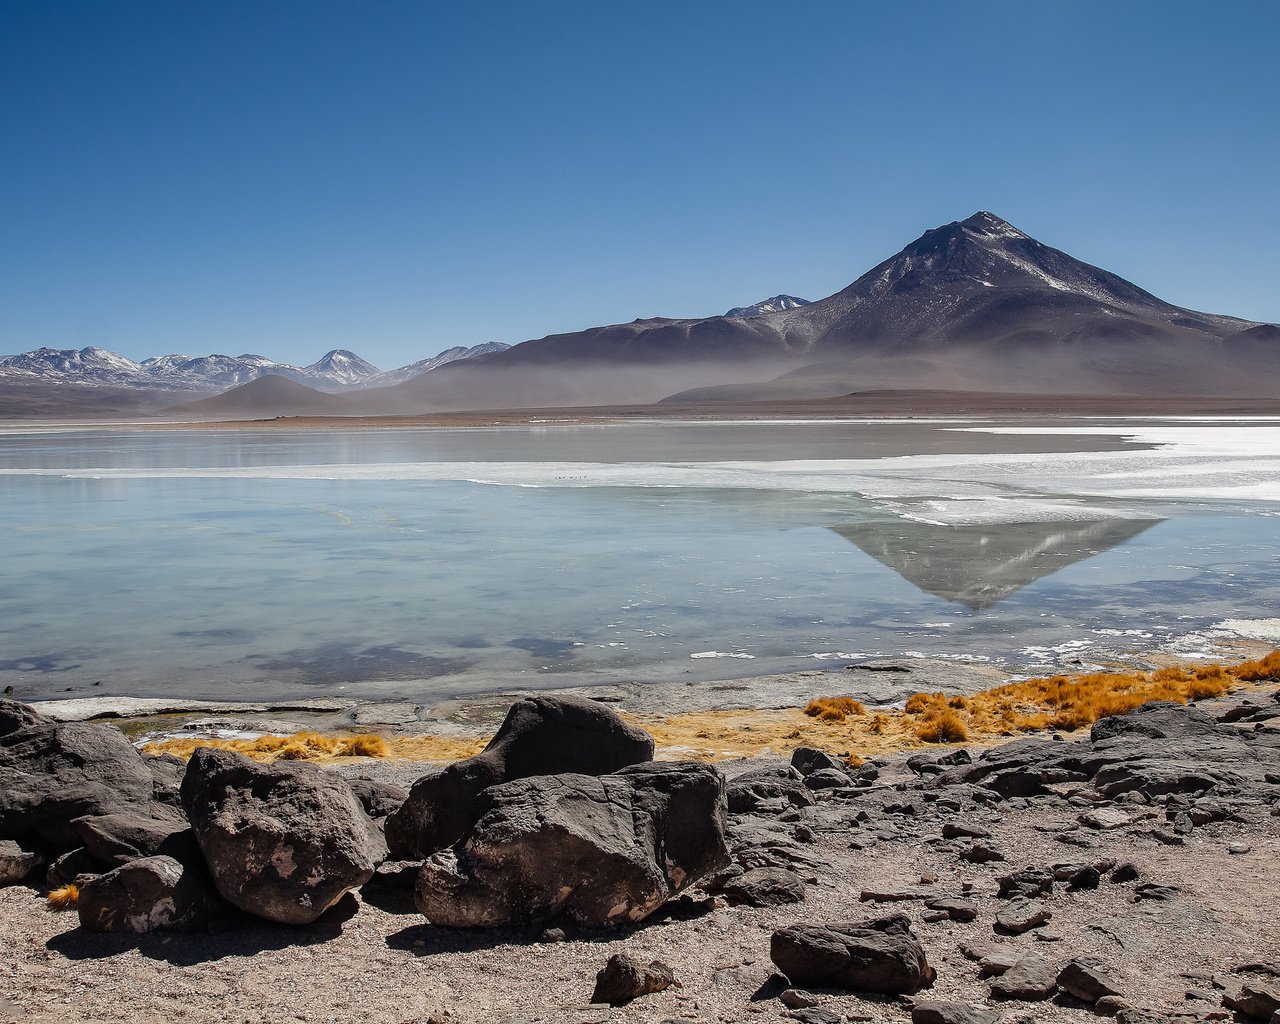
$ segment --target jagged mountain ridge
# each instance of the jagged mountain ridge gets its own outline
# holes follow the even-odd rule
[[[139,363],[106,349],[91,347],[75,350],[42,348],[12,356],[0,356],[0,382],[19,384],[71,385],[135,390],[184,391],[223,391],[269,375],[284,378],[321,391],[336,392],[367,386],[383,386],[404,381],[447,363],[504,350],[510,346],[500,343],[487,343],[469,348],[458,346],[432,357],[392,371],[383,371],[349,350],[335,348],[307,367],[299,367],[250,353],[234,356],[218,354],[193,357],[179,353],[149,358]]]

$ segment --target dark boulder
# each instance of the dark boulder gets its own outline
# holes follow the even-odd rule
[[[932,984],[935,974],[905,914],[855,923],[824,925],[796,925],[775,931],[771,940],[771,959],[794,986],[829,987],[853,991],[892,994],[914,993]]]
[[[829,769],[845,773],[850,769],[844,760],[819,749],[803,746],[796,748],[793,752],[790,763],[801,775],[806,777],[817,771]]]
[[[106,871],[133,860],[162,855],[171,857],[185,864],[199,864],[201,859],[194,835],[186,819],[176,811],[166,814],[165,805],[157,805],[153,808],[161,811],[161,817],[148,817],[134,811],[78,818],[71,823],[83,847],[96,861],[99,870]]]
[[[24,711],[24,706],[6,702],[3,721],[11,728],[0,737],[0,838],[21,839],[38,836],[56,855],[80,845],[70,822],[77,817],[129,810],[145,811],[154,796],[154,779],[143,758],[119,730],[114,727],[79,723],[50,723]]]
[[[45,886],[50,890],[59,888],[72,883],[81,875],[97,875],[103,870],[97,861],[85,848],[77,848],[58,856],[49,866],[45,875]]]
[[[91,931],[143,934],[158,931],[192,932],[205,930],[220,906],[206,874],[200,868],[185,866],[168,856],[156,856],[131,861],[79,885],[77,908],[81,925]]]
[[[383,819],[398,810],[403,804],[410,794],[404,788],[395,784],[367,778],[355,777],[346,780],[368,816],[372,819]]]
[[[283,762],[263,766],[237,753],[201,748],[192,756],[181,788],[183,802],[217,890],[227,901],[252,914],[281,923],[302,924],[312,922],[350,890],[367,882],[386,853],[385,843],[343,778],[303,763]]]
[[[653,759],[653,737],[623,721],[614,711],[595,701],[580,697],[537,695],[520,700],[512,706],[499,730],[482,753],[430,773],[415,782],[402,806],[388,817],[385,828],[392,855],[401,859],[421,858],[453,845],[464,836],[480,815],[476,798],[488,787],[530,777],[561,774],[601,775]]]
[[[591,999],[592,1003],[624,1004],[641,996],[665,990],[675,982],[674,972],[668,965],[656,960],[646,964],[626,952],[610,956],[604,968],[598,972],[594,991]]]
[[[13,732],[39,725],[53,725],[50,720],[41,715],[28,705],[6,699],[0,699],[0,737],[6,736]]]
[[[522,779],[487,789],[481,797],[479,818],[457,850],[455,864],[444,855],[424,862],[414,895],[418,908],[433,924],[459,927],[520,925],[562,916],[585,925],[610,926],[642,920],[674,895],[729,863],[724,837],[724,782],[718,770],[702,763],[647,763],[601,777],[567,774]]]
[[[756,769],[739,775],[729,780],[726,789],[727,806],[730,813],[779,813],[790,808],[811,806],[816,802],[814,796],[805,785],[804,777],[793,767]]]
[[[815,792],[827,790],[848,789],[854,785],[853,781],[849,775],[844,772],[833,769],[819,769],[806,776],[804,780],[805,787]]]

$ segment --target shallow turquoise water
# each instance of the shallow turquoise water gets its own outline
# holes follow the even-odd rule
[[[72,693],[274,697],[322,693],[427,697],[503,687],[639,678],[718,678],[824,665],[907,652],[1052,665],[1115,648],[1167,644],[1230,619],[1267,619],[1280,610],[1280,507],[1269,501],[1057,493],[1054,454],[1030,455],[1023,490],[980,469],[993,439],[920,424],[905,434],[857,424],[738,426],[251,435],[176,433],[9,434],[0,443],[0,534],[6,539],[0,587],[0,683],[31,699]],[[897,454],[946,452],[929,483]],[[1090,467],[1133,455],[1090,454]],[[1042,444],[1053,453],[1071,450],[1058,438]],[[888,475],[866,484],[867,466]]]

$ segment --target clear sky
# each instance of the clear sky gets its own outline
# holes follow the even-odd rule
[[[711,315],[783,291],[815,299],[834,292],[929,228],[988,208],[1045,242],[1114,271],[1178,305],[1280,322],[1280,2],[1038,0],[754,3],[430,2],[292,0],[3,0],[0,9],[0,352],[95,344],[138,358],[169,352],[256,352],[298,364],[345,346],[387,369],[459,344],[521,340],[639,317]]]

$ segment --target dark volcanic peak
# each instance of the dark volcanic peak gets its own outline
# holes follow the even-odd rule
[[[812,304],[808,300],[784,294],[780,294],[748,306],[740,307],[735,307],[727,311],[724,316],[730,318],[749,318],[768,313],[797,308]]]

